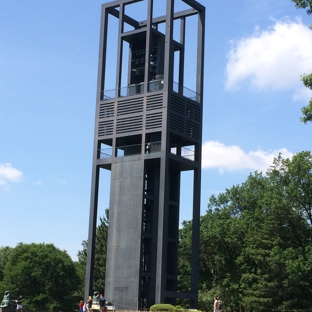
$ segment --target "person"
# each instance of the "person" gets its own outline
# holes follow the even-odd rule
[[[219,305],[218,306],[219,312],[222,312],[222,301],[220,300],[218,300]]]
[[[151,149],[151,145],[152,144],[148,143],[146,145],[146,153],[149,154],[150,154]]]
[[[213,310],[214,312],[218,312],[219,308],[219,302],[217,298],[218,297],[214,297],[214,301]]]
[[[103,294],[100,294],[99,303],[100,307],[100,311],[103,312],[105,309],[106,301],[104,297],[103,298]]]
[[[82,300],[79,302],[79,312],[83,312],[83,308],[84,304]]]
[[[92,296],[89,296],[88,299],[87,304],[88,312],[92,312]]]
[[[17,300],[16,302],[17,304],[16,311],[18,312],[22,312],[22,296],[20,295]]]
[[[83,312],[87,312],[87,308],[88,310],[87,306],[87,302],[84,302],[83,305]]]

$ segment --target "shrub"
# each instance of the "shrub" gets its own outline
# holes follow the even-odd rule
[[[155,304],[150,307],[150,311],[175,311],[175,307],[173,305],[169,304]]]

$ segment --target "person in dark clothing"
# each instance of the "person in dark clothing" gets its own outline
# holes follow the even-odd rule
[[[16,302],[17,304],[16,311],[18,312],[22,312],[22,296],[20,295],[17,300]]]
[[[106,301],[102,294],[100,294],[99,303],[100,307],[100,311],[103,312],[105,309]]]
[[[87,304],[88,312],[92,312],[92,296],[89,296],[88,299]]]

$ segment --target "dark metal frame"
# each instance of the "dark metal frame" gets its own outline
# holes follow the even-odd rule
[[[179,12],[174,11],[174,0],[166,0],[166,16],[153,18],[153,0],[148,0],[148,20],[138,21],[124,14],[126,6],[143,0],[119,0],[103,4],[102,11],[98,79],[91,194],[85,293],[85,298],[93,292],[93,278],[100,169],[111,170],[111,183],[110,212],[105,289],[105,295],[108,300],[115,301],[116,309],[145,309],[156,303],[175,303],[177,298],[189,299],[192,308],[197,308],[199,251],[202,122],[205,13],[205,7],[193,0],[183,0],[191,9]],[[190,170],[194,172],[193,193],[191,283],[189,292],[179,292],[177,283],[178,245],[179,236],[180,182],[181,171]],[[197,43],[196,91],[193,99],[184,95],[185,36],[186,18],[198,14]],[[114,93],[112,97],[105,97],[106,52],[109,47],[108,38],[108,18],[109,14],[119,19],[117,58],[117,73]],[[122,52],[123,39],[128,41],[130,48],[128,70],[128,94],[121,97]],[[141,39],[143,47],[144,63],[142,73],[134,67],[135,58],[133,49]],[[174,50],[180,51],[178,89],[174,91],[173,78]],[[173,23],[174,19],[180,19],[180,42],[173,40]],[[183,151],[188,146],[193,146],[193,155],[187,158]],[[102,144],[112,150],[107,157],[102,157]],[[157,30],[160,23],[166,23],[166,31],[163,35]],[[124,23],[131,25],[134,29],[124,33]],[[138,73],[139,83],[134,84],[134,72]],[[151,61],[152,55],[157,61],[155,67]],[[162,80],[155,79],[157,71]],[[152,91],[151,84],[156,87]]]

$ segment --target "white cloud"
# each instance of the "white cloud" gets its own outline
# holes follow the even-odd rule
[[[311,91],[302,92],[302,83],[300,79],[301,74],[309,74],[312,70],[312,30],[308,27],[302,24],[300,20],[294,21],[285,20],[281,21],[275,21],[275,24],[268,29],[260,31],[258,27],[252,36],[232,42],[232,47],[228,54],[228,61],[226,69],[226,90],[236,90],[242,81],[247,79],[253,88],[260,90],[268,89],[279,90],[294,90],[294,99],[309,99],[312,95]]]
[[[234,145],[230,146],[225,146],[224,144],[217,141],[208,141],[203,144],[202,151],[202,169],[218,168],[221,173],[225,171],[236,171],[247,170],[256,171],[256,170],[264,172],[272,165],[273,160],[280,152],[283,158],[290,158],[293,154],[285,148],[274,150],[266,151],[260,150],[245,152],[238,146]]]
[[[7,190],[8,188],[8,183],[10,182],[17,183],[21,181],[23,174],[22,172],[12,167],[13,166],[9,163],[3,163],[5,164],[0,164],[0,186]]]

